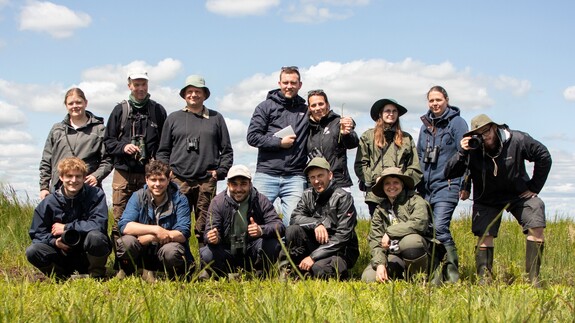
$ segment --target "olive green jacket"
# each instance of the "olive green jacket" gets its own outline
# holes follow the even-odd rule
[[[412,178],[416,187],[422,178],[422,173],[417,152],[416,145],[411,135],[407,132],[403,132],[403,142],[401,148],[392,143],[386,148],[380,148],[375,145],[374,138],[374,127],[364,132],[361,136],[354,165],[355,172],[360,181],[364,182],[367,188],[365,200],[367,202],[381,203],[382,199],[371,192],[371,188],[386,167],[398,167],[402,169],[404,173]],[[393,130],[386,133],[386,137],[392,137],[395,131]]]
[[[381,244],[383,236],[387,233],[391,240],[398,240],[410,234],[418,234],[424,237],[431,239],[433,234],[431,225],[432,221],[432,215],[430,206],[424,199],[413,191],[409,191],[403,190],[398,196],[396,200],[392,204],[386,197],[376,208],[371,221],[371,227],[368,239],[372,257],[371,264],[375,271],[379,264],[387,265],[387,255]]]

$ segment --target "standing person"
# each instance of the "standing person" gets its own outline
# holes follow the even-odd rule
[[[247,133],[247,142],[252,146],[258,148],[258,154],[256,171],[253,182],[254,186],[273,203],[278,197],[281,201],[281,212],[285,226],[289,225],[290,215],[300,199],[307,182],[303,173],[307,160],[306,146],[308,133],[307,108],[305,101],[298,93],[302,85],[300,74],[298,68],[294,66],[289,67],[282,67],[278,84],[280,88],[268,92],[267,99],[257,106],[251,118]],[[282,130],[289,134],[276,134]]]
[[[382,203],[377,206],[371,221],[371,227],[368,239],[372,257],[371,262],[364,271],[361,279],[366,282],[383,282],[393,279],[408,279],[418,273],[423,273],[427,271],[430,252],[432,247],[432,233],[429,226],[432,217],[431,210],[428,204],[422,197],[415,193],[413,178],[404,174],[398,167],[387,167],[383,172],[380,177],[372,188],[373,193],[383,198]]]
[[[467,124],[460,114],[460,108],[449,105],[449,97],[445,89],[440,86],[434,86],[428,91],[427,96],[429,111],[421,117],[423,124],[420,130],[417,146],[417,150],[421,168],[423,172],[423,178],[418,187],[418,192],[432,205],[436,239],[442,244],[443,248],[437,250],[437,259],[442,259],[445,253],[445,262],[442,268],[438,268],[431,280],[438,285],[443,281],[454,283],[459,280],[457,248],[450,231],[450,225],[453,213],[457,205],[462,187],[462,177],[447,179],[444,175],[444,169],[449,159],[461,149],[460,142],[462,137],[468,130]]]
[[[101,186],[102,182],[112,171],[112,160],[107,156],[104,144],[104,136],[105,128],[103,119],[86,110],[88,102],[83,91],[78,88],[71,88],[65,94],[64,104],[68,112],[64,120],[53,125],[51,129],[45,144],[40,165],[40,198],[44,199],[54,188],[58,183],[59,175],[57,171],[57,166],[60,160],[67,157],[78,157],[86,163],[88,168],[85,183],[91,186]]]
[[[201,263],[205,269],[208,264],[212,272],[219,276],[223,274],[234,272],[239,268],[269,274],[271,266],[277,259],[281,246],[278,237],[284,236],[285,228],[280,218],[269,199],[257,191],[253,186],[251,181],[252,177],[248,168],[243,165],[235,165],[229,170],[227,182],[227,189],[218,194],[211,202],[209,214],[210,218],[206,225],[205,239],[206,245],[200,249]],[[203,270],[201,277],[207,278],[208,272]]]
[[[155,271],[165,270],[170,278],[182,277],[194,271],[194,260],[189,247],[189,238],[191,234],[191,223],[190,210],[187,200],[179,191],[177,185],[169,180],[170,170],[169,165],[157,160],[152,160],[147,164],[145,173],[146,185],[131,196],[126,208],[119,222],[119,230],[122,235],[117,241],[117,257],[120,261],[121,268],[116,277],[120,279],[135,272],[137,266],[143,266],[142,278],[148,282],[156,282]]]
[[[114,222],[112,229],[112,234],[114,242],[119,236],[117,225],[129,199],[133,193],[143,187],[145,183],[145,166],[150,160],[155,158],[159,143],[163,125],[166,118],[166,111],[163,106],[151,99],[148,90],[148,76],[146,71],[136,71],[128,74],[128,87],[130,91],[129,99],[123,101],[115,106],[110,115],[105,132],[105,144],[107,152],[112,156],[115,169],[112,182],[113,194],[112,198]]]
[[[85,180],[88,170],[86,163],[76,157],[67,157],[60,160],[57,166],[60,181],[54,192],[43,199],[35,209],[29,233],[33,244],[26,249],[26,256],[28,261],[46,275],[54,274],[57,278],[68,278],[75,270],[80,274],[87,274],[95,278],[103,278],[106,273],[106,262],[112,248],[107,233],[108,209],[105,195],[101,188],[89,185]]]
[[[386,167],[400,167],[404,173],[412,178],[416,185],[423,178],[419,163],[416,146],[411,135],[401,129],[399,118],[408,111],[393,99],[380,99],[373,104],[370,113],[371,117],[376,123],[375,127],[367,130],[361,136],[355,162],[355,172],[360,180],[360,188],[366,192],[365,201],[368,206],[370,215],[373,216],[376,206],[381,203],[382,199],[371,192],[371,188]]]
[[[191,209],[195,215],[195,235],[201,244],[209,205],[216,192],[217,181],[225,178],[233,162],[233,152],[227,126],[221,114],[204,106],[204,101],[210,97],[210,90],[206,87],[204,78],[198,75],[191,75],[186,80],[185,85],[180,91],[180,95],[186,102],[186,106],[181,110],[175,111],[169,115],[164,126],[157,155],[158,159],[169,165],[172,171],[172,179],[180,188],[180,192],[186,196]]]
[[[465,134],[460,142],[461,150],[450,159],[445,168],[445,178],[458,178],[469,170],[473,186],[472,231],[477,238],[476,255],[476,268],[481,283],[488,283],[492,277],[494,241],[498,234],[502,212],[506,210],[514,216],[521,226],[526,237],[526,256],[525,269],[533,286],[540,286],[539,274],[544,245],[544,229],[546,225],[544,203],[538,196],[545,183],[551,168],[552,161],[550,153],[544,145],[524,132],[512,130],[505,124],[497,124],[483,113],[471,119],[471,131]],[[525,161],[534,162],[532,177],[528,175],[525,166]]]
[[[307,142],[307,149],[310,160],[314,157],[323,157],[327,159],[330,164],[334,176],[332,184],[336,187],[342,187],[346,192],[351,192],[352,181],[347,166],[347,150],[357,148],[359,141],[358,137],[354,130],[355,124],[353,120],[349,117],[341,117],[331,109],[326,93],[322,90],[313,90],[308,92],[309,124],[310,132]]]
[[[344,279],[349,277],[349,270],[353,267],[359,256],[358,240],[355,230],[357,222],[357,215],[351,194],[333,185],[333,174],[330,169],[330,165],[324,157],[314,157],[304,170],[313,188],[307,189],[293,212],[290,225],[286,230],[286,247],[293,262],[301,271],[310,273],[314,277],[327,279],[329,278]],[[291,269],[286,255],[283,250],[280,254],[280,278],[284,280]]]

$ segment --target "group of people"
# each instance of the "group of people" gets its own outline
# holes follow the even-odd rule
[[[64,277],[74,274],[105,277],[107,256],[115,252],[114,268],[119,279],[141,270],[144,280],[156,281],[155,272],[162,269],[169,277],[187,276],[196,269],[188,240],[193,234],[199,243],[200,278],[220,277],[242,270],[252,271],[261,277],[277,270],[283,278],[302,273],[315,277],[346,279],[360,254],[356,232],[357,214],[350,191],[353,182],[347,167],[347,150],[358,148],[354,168],[371,217],[369,243],[372,259],[362,275],[362,280],[382,282],[427,273],[432,284],[459,281],[459,263],[456,245],[449,227],[458,201],[468,199],[473,186],[472,232],[477,236],[476,264],[479,280],[487,283],[492,277],[494,243],[504,209],[512,213],[526,233],[526,271],[532,283],[537,285],[544,246],[545,208],[539,196],[552,165],[547,148],[524,132],[512,130],[482,114],[471,120],[471,132],[457,107],[450,105],[446,89],[434,85],[427,94],[429,111],[421,117],[422,124],[417,142],[400,126],[400,118],[408,109],[389,97],[375,102],[369,112],[376,125],[357,137],[354,120],[331,111],[327,95],[322,89],[308,91],[307,101],[298,94],[302,84],[299,68],[291,66],[281,68],[278,85],[254,111],[247,132],[247,143],[258,149],[255,175],[245,165],[233,165],[233,149],[223,115],[203,105],[211,93],[200,75],[189,76],[179,94],[186,103],[185,107],[168,115],[162,105],[150,99],[147,72],[139,71],[128,75],[129,98],[115,105],[107,124],[86,110],[88,102],[82,90],[75,88],[66,93],[64,103],[69,112],[63,121],[54,125],[46,142],[40,166],[41,202],[35,210],[30,232],[33,243],[25,252],[29,261],[44,273]],[[113,169],[113,226],[108,237],[107,208],[101,183]],[[227,188],[216,195],[217,181],[227,179]],[[536,163],[531,177],[526,173],[525,160]],[[273,206],[279,198],[279,214]]]

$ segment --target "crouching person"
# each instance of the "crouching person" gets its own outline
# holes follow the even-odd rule
[[[271,265],[275,263],[281,247],[278,236],[283,237],[285,230],[282,221],[271,203],[266,196],[258,192],[252,185],[252,176],[248,168],[242,165],[233,165],[228,172],[227,189],[218,194],[212,201],[209,208],[204,236],[204,240],[208,244],[200,249],[201,264],[204,269],[199,277],[203,279],[214,273],[218,276],[236,272],[240,268],[258,273],[269,274]]]
[[[292,213],[290,224],[286,231],[286,244],[292,263],[288,259],[283,250],[280,255],[280,279],[285,279],[287,274],[292,271],[291,263],[295,264],[301,272],[310,274],[314,277],[326,279],[330,278],[343,279],[348,278],[349,272],[357,260],[359,254],[358,241],[355,229],[357,222],[357,216],[352,196],[343,189],[334,187],[332,180],[333,176],[328,161],[322,157],[316,157],[311,160],[304,171],[313,187],[306,190],[296,208]]]
[[[188,240],[191,233],[191,223],[190,210],[187,199],[179,191],[177,185],[169,180],[170,170],[168,165],[160,161],[153,160],[145,166],[145,175],[146,185],[131,196],[118,224],[121,236],[117,241],[116,257],[120,260],[120,270],[116,276],[120,279],[135,272],[138,266],[142,268],[142,277],[146,282],[156,282],[155,271],[165,271],[169,278],[184,277],[194,270],[194,260],[189,248]]]
[[[430,242],[432,234],[429,229],[430,220],[432,215],[427,202],[414,192],[414,183],[412,178],[403,174],[399,168],[389,167],[384,170],[371,190],[375,195],[385,198],[376,208],[371,223],[371,227],[368,239],[372,257],[371,262],[364,271],[361,279],[366,282],[383,282],[393,279],[407,279],[418,273],[424,273],[428,270]]]
[[[111,244],[107,235],[108,209],[104,192],[99,188],[84,184],[87,173],[87,166],[81,159],[74,157],[61,159],[57,166],[59,175],[60,184],[56,186],[54,194],[48,195],[35,209],[29,234],[32,240],[32,245],[27,248],[26,255],[28,261],[46,275],[54,274],[58,278],[69,278],[76,270],[80,275],[87,274],[95,278],[103,278],[106,273],[106,263],[108,256],[111,252]]]

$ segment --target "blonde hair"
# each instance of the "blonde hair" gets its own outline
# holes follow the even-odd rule
[[[374,132],[374,141],[376,146],[380,148],[384,147],[388,144],[386,139],[385,134],[386,125],[381,117],[377,120]],[[403,140],[403,134],[401,129],[399,117],[395,123],[392,127],[395,126],[395,134],[393,140],[396,146],[401,147]]]
[[[59,175],[62,176],[72,171],[78,171],[85,175],[87,174],[87,166],[85,162],[81,159],[77,157],[68,157],[63,159],[59,162],[57,167]]]

